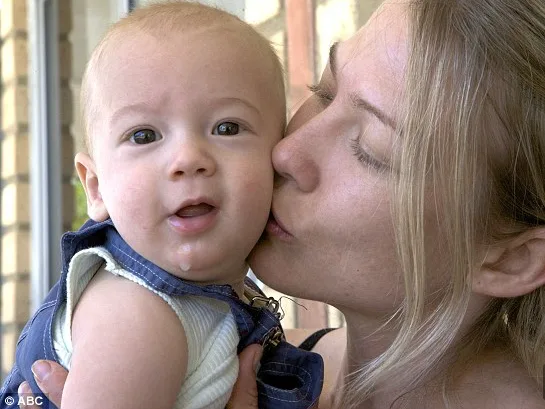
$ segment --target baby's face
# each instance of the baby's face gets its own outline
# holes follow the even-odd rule
[[[240,31],[209,27],[157,39],[145,34],[128,35],[105,63],[94,98],[99,110],[91,128],[93,158],[98,178],[98,190],[105,209],[122,236],[137,252],[169,272],[186,279],[206,283],[230,283],[240,281],[246,270],[245,259],[258,239],[268,219],[273,187],[272,149],[282,136],[283,110],[283,96],[273,80],[273,65]]]

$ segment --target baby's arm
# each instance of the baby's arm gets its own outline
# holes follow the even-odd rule
[[[126,279],[102,271],[97,273],[87,287],[75,309],[72,324],[73,355],[70,370],[62,397],[62,409],[109,408],[115,409],[132,408],[172,409],[185,376],[187,365],[187,342],[182,325],[172,308],[161,298],[141,286]]]

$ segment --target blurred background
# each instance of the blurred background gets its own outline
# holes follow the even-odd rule
[[[2,380],[11,368],[19,332],[58,278],[60,270],[60,237],[64,231],[78,228],[87,218],[83,190],[74,175],[73,154],[82,148],[83,137],[79,109],[79,96],[81,77],[88,57],[109,25],[133,9],[146,4],[150,0],[0,0],[1,127],[0,132],[0,235],[0,362]],[[307,85],[317,82],[327,60],[329,48],[333,42],[347,38],[363,24],[382,0],[201,0],[200,2],[227,10],[253,25],[273,43],[285,67],[289,109],[292,114],[308,95]],[[282,322],[285,328],[343,326],[343,318],[337,310],[320,303],[282,298],[281,303],[285,316]],[[264,287],[267,294],[279,299],[282,295]]]

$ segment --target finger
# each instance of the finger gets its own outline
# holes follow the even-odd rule
[[[62,394],[68,373],[61,365],[52,361],[40,360],[34,363],[31,368],[35,379],[39,387],[47,396],[50,401],[60,409]]]
[[[19,406],[20,409],[37,409],[36,407],[30,406],[25,405],[25,399],[21,399],[19,398],[24,398],[27,396],[32,395],[32,392],[28,382],[24,381],[24,382],[20,384],[18,388]]]
[[[44,409],[38,405],[32,404],[36,401],[28,382],[24,381],[19,385],[18,390],[18,401],[20,409]],[[29,403],[28,405],[25,403]]]
[[[258,395],[256,379],[256,373],[263,350],[260,345],[255,344],[247,347],[239,354],[239,374],[229,401],[227,405],[227,409],[258,409]]]

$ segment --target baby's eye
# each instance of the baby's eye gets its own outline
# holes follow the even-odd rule
[[[213,132],[213,134],[230,136],[231,135],[235,135],[239,133],[239,124],[232,122],[227,121],[221,123],[217,125]]]
[[[140,129],[132,132],[130,136],[130,140],[136,144],[148,144],[160,140],[162,137],[155,131],[151,129]]]

